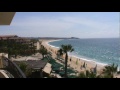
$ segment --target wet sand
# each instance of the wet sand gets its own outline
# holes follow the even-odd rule
[[[68,65],[70,65],[70,67],[74,68],[72,69],[79,71],[77,72],[83,71],[84,73],[85,70],[89,70],[95,68],[97,64],[97,70],[97,71],[99,74],[104,67],[103,65],[98,64],[95,63],[97,62],[91,61],[86,61],[78,57],[72,56],[69,55],[68,60]],[[57,50],[59,50],[59,48],[52,46],[47,43],[55,41],[57,40],[42,40],[42,45],[46,47],[48,51],[50,51],[52,53],[52,57],[55,59],[57,57],[56,54]],[[81,68],[81,66],[85,63],[86,68]],[[65,57],[65,55],[63,55],[63,60]],[[70,60],[71,57],[71,62]],[[58,61],[57,58],[56,60]]]

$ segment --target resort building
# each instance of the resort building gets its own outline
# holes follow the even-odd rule
[[[19,36],[15,35],[2,35],[1,37],[0,35],[0,40],[7,40],[11,38],[17,38]]]
[[[14,41],[18,43],[25,44],[29,44],[30,43],[30,39],[26,38],[19,37],[16,35],[3,35],[1,36],[0,34],[0,41],[3,40],[3,41],[7,41],[12,43]]]
[[[42,77],[44,76],[45,78],[45,76],[48,77],[51,73],[52,69],[51,66],[53,66],[49,63],[47,62],[49,61],[37,60],[29,60],[25,61],[21,60],[22,61],[12,61],[15,62],[18,66],[20,63],[24,63],[28,66],[26,67],[32,69],[32,72],[38,71],[41,78]]]
[[[13,77],[18,78],[26,78],[26,77],[19,67],[13,62],[12,61],[8,59],[8,54],[2,53],[0,53],[0,78],[15,78]],[[0,12],[0,25],[10,25],[15,14],[15,12]],[[3,36],[4,35],[0,36],[0,42],[2,40],[6,40],[4,41],[8,40],[12,40],[13,38],[17,38],[18,41],[18,36],[16,35],[5,35]]]

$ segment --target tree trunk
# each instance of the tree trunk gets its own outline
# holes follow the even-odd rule
[[[68,58],[68,54],[66,52],[65,61],[65,78],[67,78],[67,64]]]
[[[42,54],[43,58],[44,60],[44,54]]]

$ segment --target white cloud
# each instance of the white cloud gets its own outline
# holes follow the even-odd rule
[[[103,30],[113,27],[111,26],[115,27],[118,26],[117,23],[107,22],[100,22],[88,19],[89,18],[81,17],[73,17],[67,16],[63,17],[59,17],[55,18],[57,17],[52,18],[42,17],[35,17],[31,16],[33,17],[28,17],[23,20],[20,20],[12,23],[13,26],[21,26],[25,27],[23,26],[28,27],[26,26],[33,27],[39,27],[49,29],[53,29],[51,30],[56,29],[60,29],[58,30],[65,29],[63,30],[68,29],[76,25],[77,24],[82,25],[86,25],[84,26],[90,27],[94,29],[99,29]]]
[[[18,27],[19,30],[19,27],[22,27],[21,30],[27,30],[23,33],[27,32],[26,34],[28,34],[32,36],[64,36],[62,37],[67,36],[69,36],[84,37],[82,38],[87,37],[97,37],[104,36],[108,37],[114,35],[112,36],[118,35],[119,28],[118,28],[119,26],[117,22],[116,23],[112,22],[102,22],[95,20],[91,20],[90,18],[80,17],[76,16],[78,17],[69,16],[53,17],[43,17],[45,16],[40,17],[36,16],[37,17],[29,16],[29,17],[19,20],[18,19],[13,21],[11,25],[11,26],[16,27]],[[28,32],[29,30],[31,32]],[[75,26],[77,25],[78,27]]]
[[[105,22],[100,22],[93,20],[87,19],[89,18],[79,17],[80,18],[76,17],[64,17],[63,20],[67,22],[70,22],[76,24],[84,25],[90,27],[94,29],[99,29],[104,30],[110,28],[114,28],[118,27],[118,25],[119,23]]]
[[[23,20],[20,20],[12,23],[12,26],[16,26],[27,27],[39,28],[45,30],[57,30],[68,29],[72,27],[74,25],[68,22],[67,23],[65,22],[60,21],[58,18],[53,18],[52,20],[52,18],[38,17],[29,17]]]

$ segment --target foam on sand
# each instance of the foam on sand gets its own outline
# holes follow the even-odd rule
[[[79,72],[87,70],[85,69],[90,70],[92,67],[93,69],[96,65],[97,63],[97,67],[98,73],[103,67],[104,65],[105,67],[105,64],[96,62],[92,60],[86,58],[82,58],[76,55],[72,55],[71,53],[68,53],[69,57],[68,58],[68,63],[70,66],[71,67],[78,71]],[[54,46],[49,44],[49,42],[60,41],[58,40],[47,40],[43,42],[43,44],[49,51],[49,47],[50,47],[54,50],[52,51],[53,55],[52,53],[53,57],[56,57],[56,55],[54,51],[57,50],[58,50],[59,47]],[[80,68],[82,64],[83,66],[84,61],[85,62],[87,66],[86,69],[84,68],[81,70]],[[78,63],[79,64],[76,64],[76,60],[78,60]],[[70,61],[70,59],[72,56],[72,61]],[[63,55],[63,58],[65,58],[65,55]],[[81,59],[79,60],[77,59]]]
[[[63,39],[58,39],[60,40],[51,40],[45,43],[48,45],[55,48],[59,49],[60,48],[52,45],[48,43],[51,43],[49,42],[61,41]]]
[[[103,63],[92,60],[94,59],[83,58],[76,55],[72,55],[71,53],[68,53],[70,57],[74,57],[81,60],[94,63],[95,64],[97,64],[101,66],[105,66],[109,64],[107,64]]]

